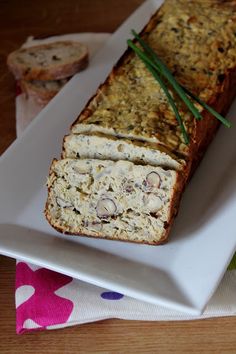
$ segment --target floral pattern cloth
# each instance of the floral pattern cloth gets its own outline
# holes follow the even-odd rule
[[[201,316],[191,316],[172,310],[133,299],[122,294],[98,287],[49,270],[21,262],[18,262],[16,266],[16,332],[20,334],[30,331],[60,328],[111,318],[158,321],[169,320],[186,320],[225,316],[231,316],[236,315],[236,270],[227,271],[219,287]]]

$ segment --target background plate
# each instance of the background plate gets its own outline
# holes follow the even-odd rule
[[[2,155],[0,162],[0,253],[36,264],[106,288],[120,292],[138,299],[194,314],[200,314],[216,288],[236,248],[236,228],[235,224],[236,206],[236,125],[230,129],[221,128],[184,195],[179,213],[167,245],[157,247],[74,237],[60,235],[49,226],[42,213],[46,198],[46,189],[45,184],[52,158],[60,156],[62,140],[69,127],[98,86],[106,77],[114,64],[126,48],[126,40],[130,35],[130,28],[140,31],[163,1],[148,1],[143,4],[116,32],[102,49],[92,60],[88,69],[74,77],[34,120],[19,139]],[[232,108],[229,116],[236,115],[236,103]]]

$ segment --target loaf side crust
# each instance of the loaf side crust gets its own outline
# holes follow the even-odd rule
[[[193,175],[196,169],[200,163],[206,152],[210,144],[214,138],[219,128],[224,129],[228,129],[221,126],[220,122],[209,114],[206,110],[203,113],[203,120],[199,123],[198,130],[198,134],[196,138],[197,146],[195,154],[193,154],[191,159],[189,163],[189,174],[187,182]],[[220,91],[216,94],[214,98],[208,104],[213,107],[220,113],[224,116],[226,116],[236,96],[236,92],[235,88],[236,84],[236,66],[234,69],[230,70],[225,74],[225,78]]]

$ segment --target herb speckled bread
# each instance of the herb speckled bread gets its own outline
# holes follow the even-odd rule
[[[188,180],[201,159],[207,147],[214,136],[219,125],[218,121],[197,105],[203,116],[203,120],[197,121],[173,92],[173,96],[185,124],[190,140],[190,145],[185,145],[179,126],[168,102],[160,87],[135,54],[129,48],[118,62],[107,79],[99,88],[96,94],[88,103],[71,128],[71,134],[64,139],[62,160],[52,163],[49,181],[49,194],[45,211],[46,216],[51,225],[60,231],[66,233],[139,242],[150,244],[158,244],[167,240],[170,228],[177,211],[180,197]],[[179,82],[219,112],[225,115],[235,95],[236,75],[236,0],[227,1],[215,0],[166,0],[163,6],[156,12],[140,35],[157,53],[167,65]],[[94,172],[84,173],[71,171],[72,166],[88,163]],[[106,213],[101,225],[101,219],[95,212],[100,205],[100,199],[107,200],[107,205],[102,205],[102,210]],[[99,163],[107,182],[99,184],[95,177]],[[147,210],[144,201],[157,206],[158,197],[161,201],[159,211]],[[130,195],[124,192],[124,177],[131,180]],[[80,181],[83,175],[88,185],[73,185],[72,181]],[[162,180],[166,172],[166,186],[157,183],[156,174]],[[154,186],[154,191],[146,189],[148,178]],[[119,205],[130,205],[126,208],[120,209]],[[97,160],[85,160],[92,157]],[[113,204],[114,199],[120,203]],[[120,143],[123,147],[120,152]],[[140,166],[140,155],[142,162]]]

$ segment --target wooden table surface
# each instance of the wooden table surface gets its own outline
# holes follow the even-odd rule
[[[15,275],[15,261],[4,257],[0,256],[0,353],[41,353],[148,353],[236,353],[236,318],[221,318],[198,321],[178,322],[149,322],[110,320],[58,330],[38,332],[20,336],[15,335],[14,279]],[[113,32],[143,0],[42,0],[38,2],[27,0],[18,1],[14,0],[0,0],[0,107],[1,111],[0,120],[0,154],[4,151],[15,138],[14,80],[7,70],[6,61],[7,54],[20,46],[27,36],[32,35],[40,37],[56,34],[79,32]]]

